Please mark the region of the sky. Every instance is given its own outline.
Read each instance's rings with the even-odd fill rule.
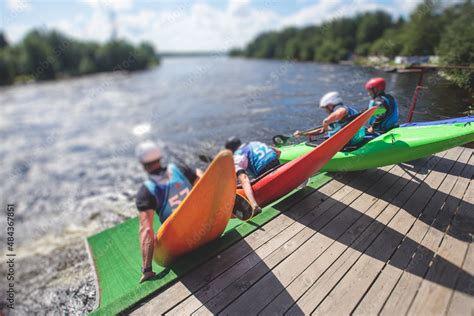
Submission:
[[[56,29],[76,38],[86,40],[106,41],[110,39],[114,25],[118,37],[137,43],[145,40],[151,42],[161,52],[207,51],[224,51],[230,48],[243,46],[263,31],[278,30],[288,26],[298,26],[313,25],[342,16],[352,16],[360,12],[383,9],[395,16],[407,16],[422,0],[235,0],[77,0],[0,0],[0,29],[5,31],[8,40],[14,43],[20,41],[26,32],[33,28],[40,27],[50,29]]]

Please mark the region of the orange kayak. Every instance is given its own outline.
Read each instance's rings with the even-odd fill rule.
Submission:
[[[224,150],[218,154],[209,166],[203,176],[180,205],[161,226],[157,232],[154,253],[154,259],[159,265],[166,266],[177,257],[193,250],[219,237],[223,232],[228,223],[231,216],[235,198],[236,186],[236,178],[232,154],[229,150]]]

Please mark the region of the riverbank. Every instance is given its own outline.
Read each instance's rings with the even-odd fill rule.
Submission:
[[[91,74],[118,71],[134,71],[147,69],[159,64],[160,59],[152,45],[145,42],[135,45],[123,40],[114,38],[104,43],[100,43],[85,41],[80,41],[53,30],[35,29],[26,34],[20,43],[10,45],[0,30],[0,85],[10,85],[16,83],[51,80],[69,77],[76,77]]]
[[[341,61],[340,64],[358,65],[359,66],[372,68],[386,72],[409,73],[417,73],[431,71],[437,71],[440,76],[453,83],[453,85],[457,85],[462,88],[472,92],[474,87],[461,84],[459,84],[465,80],[466,72],[474,72],[474,65],[454,65],[435,63],[423,63],[409,64],[397,63],[393,60],[383,57],[358,57],[351,61]]]

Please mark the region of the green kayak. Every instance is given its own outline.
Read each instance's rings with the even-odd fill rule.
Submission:
[[[375,168],[409,161],[425,157],[458,146],[474,141],[474,124],[468,123],[460,123],[456,124],[423,126],[396,128],[371,140],[361,147],[352,151],[342,152],[338,152],[320,171],[354,171]],[[287,162],[299,157],[313,149],[316,145],[309,143],[301,143],[299,144],[280,147],[281,153],[280,162]]]

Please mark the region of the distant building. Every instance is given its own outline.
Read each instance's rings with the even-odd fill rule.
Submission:
[[[380,64],[389,62],[390,59],[384,56],[369,56],[368,59],[369,62],[373,64]]]
[[[407,64],[412,65],[421,64],[425,64],[431,62],[433,61],[431,60],[437,59],[437,56],[396,56],[394,60],[396,65],[397,64]]]

